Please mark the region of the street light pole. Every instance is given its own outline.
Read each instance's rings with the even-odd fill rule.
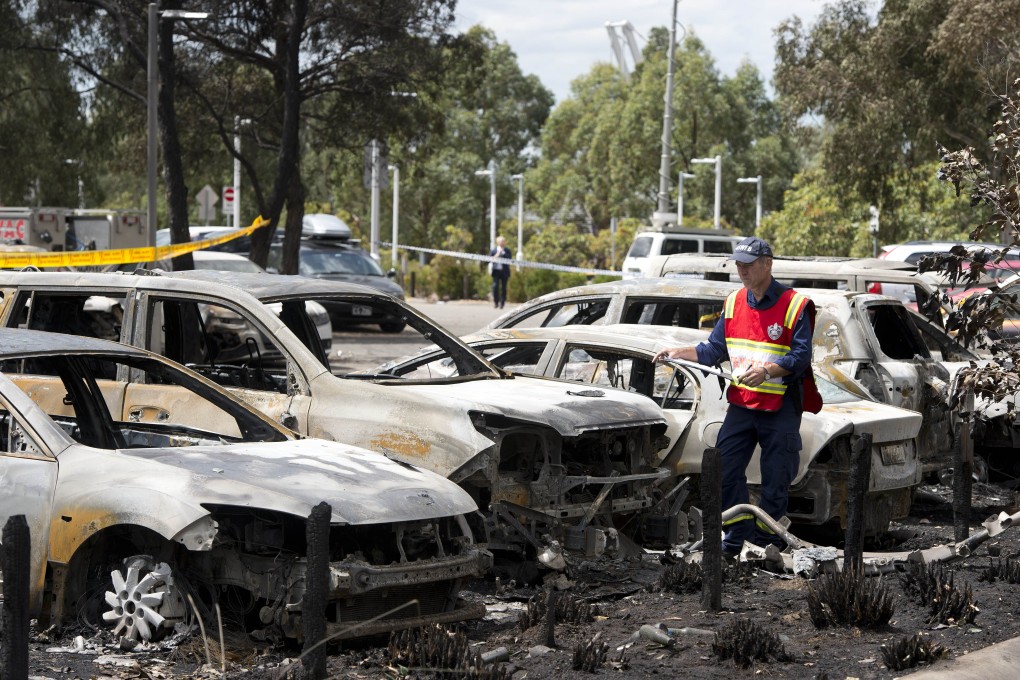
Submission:
[[[753,183],[757,184],[756,214],[755,225],[756,232],[759,227],[760,227],[762,215],[762,176],[738,178],[737,183]]]
[[[398,257],[398,236],[399,214],[399,167],[395,165],[389,165],[388,169],[393,172],[393,187],[392,210],[392,232],[391,245],[392,249],[391,258],[391,266],[395,269],[397,265]]]
[[[240,202],[241,194],[240,189],[241,173],[240,154],[241,150],[240,125],[245,124],[250,124],[251,120],[247,118],[243,119],[235,115],[234,122],[234,147],[235,155],[233,165],[233,179],[234,197],[232,223],[232,227],[236,228],[240,226]]]
[[[494,160],[490,160],[486,170],[480,170],[475,172],[475,176],[488,176],[490,180],[490,251],[495,247],[496,233],[496,165]]]
[[[696,177],[694,174],[681,171],[678,175],[678,210],[677,225],[682,227],[683,215],[683,198],[684,192],[683,188],[685,179],[692,179]]]
[[[692,159],[691,164],[715,164],[715,191],[714,214],[714,229],[721,229],[721,156],[717,155],[716,157]]]
[[[157,116],[158,70],[157,54],[158,38],[158,3],[150,3],[148,7],[147,93],[147,227],[149,234],[149,245],[154,246],[157,227],[156,209],[157,205],[156,195],[157,185]]]
[[[523,261],[523,211],[524,203],[523,180],[523,174],[513,174],[509,179],[518,181],[518,224],[517,247],[516,260]]]

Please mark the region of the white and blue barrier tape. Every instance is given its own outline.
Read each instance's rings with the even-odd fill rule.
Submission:
[[[602,269],[553,264],[513,259],[509,260],[501,259],[502,263],[517,267],[525,267],[543,269],[561,272],[581,273],[591,276],[601,275],[622,277],[622,272],[618,271]],[[398,249],[453,257],[458,259],[471,260],[488,263],[493,262],[493,256],[479,254],[410,246],[398,245]],[[380,246],[391,247],[392,242],[380,242]]]

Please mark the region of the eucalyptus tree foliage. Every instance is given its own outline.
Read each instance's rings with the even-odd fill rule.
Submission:
[[[1001,241],[1004,247],[996,251],[972,249],[961,245],[948,254],[925,257],[919,264],[919,270],[934,270],[946,273],[955,285],[966,287],[975,283],[987,266],[1002,259],[1009,249],[1020,246],[1020,96],[1020,79],[1016,79],[1004,94],[998,96],[999,114],[992,126],[990,150],[984,162],[975,147],[966,146],[952,151],[939,144],[940,163],[939,178],[953,186],[957,194],[965,194],[975,208],[984,208],[986,216],[969,235],[976,241]],[[1020,317],[1020,304],[1015,293],[1004,292],[993,286],[986,291],[966,297],[956,304],[946,320],[946,328],[964,342],[985,347],[993,356],[991,363],[962,370],[952,392],[953,406],[960,408],[963,418],[972,418],[978,429],[994,426],[986,411],[979,409],[969,413],[971,396],[1001,406],[1005,415],[994,424],[1015,430],[1018,418],[1017,395],[1020,391],[1020,345],[1015,334]],[[938,313],[932,305],[925,312],[933,316]]]
[[[823,119],[826,127],[822,140],[822,163],[830,182],[887,211],[896,199],[897,180],[912,169],[937,160],[935,140],[987,149],[983,138],[994,117],[992,92],[1001,91],[1008,81],[1009,55],[1020,42],[1020,0],[886,0],[874,13],[868,0],[839,0],[828,3],[815,23],[809,27],[796,17],[777,28],[777,63],[774,83],[786,111],[797,119],[807,116]]]
[[[400,168],[400,239],[403,244],[451,249],[448,226],[453,225],[472,234],[471,250],[487,253],[489,237],[489,213],[491,186],[489,177],[475,175],[492,161],[496,162],[497,224],[511,242],[516,243],[516,210],[519,185],[509,177],[526,172],[533,163],[538,137],[552,105],[553,94],[533,75],[523,73],[511,48],[490,30],[476,25],[443,47],[440,57],[443,76],[415,99],[425,111],[421,125],[388,136],[389,161]],[[362,154],[360,149],[336,155],[332,182],[338,203],[351,212],[366,234],[370,197],[362,182]],[[383,226],[389,225],[390,199],[383,193]],[[530,173],[525,178],[526,196],[536,190]]]
[[[78,177],[89,178],[88,186],[91,193],[95,186],[87,172],[90,162],[82,112],[82,104],[68,68],[55,54],[25,49],[35,42],[37,29],[30,20],[28,2],[11,1],[0,4],[0,155],[4,160],[4,168],[0,175],[0,205],[78,205]]]
[[[572,83],[572,96],[554,109],[542,137],[542,159],[535,173],[543,190],[539,197],[543,215],[590,225],[593,232],[608,227],[611,217],[631,216],[646,219],[655,208],[659,182],[668,32],[655,28],[644,51],[644,58],[627,83],[613,67],[601,63]],[[720,76],[711,57],[699,39],[691,33],[679,43],[675,55],[672,138],[672,192],[677,184],[675,175],[682,170],[698,175],[685,183],[685,213],[695,217],[713,217],[715,185],[711,166],[691,166],[692,158],[722,156],[723,180],[723,219],[728,225],[753,232],[756,201],[755,187],[736,183],[738,177],[763,175],[765,205],[774,210],[780,206],[782,194],[799,165],[794,144],[755,67],[745,62],[733,77]]]

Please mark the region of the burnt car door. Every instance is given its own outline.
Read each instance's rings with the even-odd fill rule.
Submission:
[[[901,303],[864,296],[853,301],[854,313],[859,320],[867,338],[872,360],[872,372],[867,383],[869,391],[877,399],[896,406],[916,411],[922,414],[924,424],[918,438],[918,449],[922,454],[926,473],[937,470],[950,460],[953,440],[948,408],[948,384],[950,373],[946,366],[934,359],[924,339],[911,317],[910,311]]]
[[[43,595],[51,519],[52,501],[57,482],[58,468],[56,454],[46,446],[18,411],[23,408],[32,409],[17,389],[6,389],[10,382],[7,376],[0,375],[0,477],[3,481],[3,491],[0,495],[0,526],[5,525],[8,518],[18,514],[26,517],[30,535],[30,608],[34,611],[41,607]]]
[[[306,379],[285,350],[273,339],[274,334],[263,327],[263,323],[244,308],[222,300],[203,300],[191,295],[142,292],[136,306],[138,318],[132,343],[183,364],[217,383],[283,425],[300,432],[307,432],[310,397]],[[133,391],[135,416],[144,419],[172,419],[176,408],[173,400],[162,385],[146,394],[141,387]],[[309,342],[322,351],[317,339],[310,337]],[[301,311],[284,310],[280,313],[302,313],[303,305]]]

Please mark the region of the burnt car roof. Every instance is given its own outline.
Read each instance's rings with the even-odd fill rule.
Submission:
[[[0,359],[58,353],[111,353],[124,356],[153,357],[151,353],[141,349],[102,339],[32,330],[0,327]]]
[[[113,288],[178,288],[174,281],[186,282],[191,281],[213,283],[219,286],[242,290],[260,299],[271,299],[291,296],[299,291],[303,294],[324,294],[336,293],[361,294],[372,296],[384,295],[396,300],[393,296],[372,287],[344,282],[320,280],[308,277],[265,273],[241,273],[210,270],[190,270],[181,272],[144,271],[99,273],[77,272],[0,271],[0,286],[9,281],[66,286],[78,281],[95,286],[107,286]]]

